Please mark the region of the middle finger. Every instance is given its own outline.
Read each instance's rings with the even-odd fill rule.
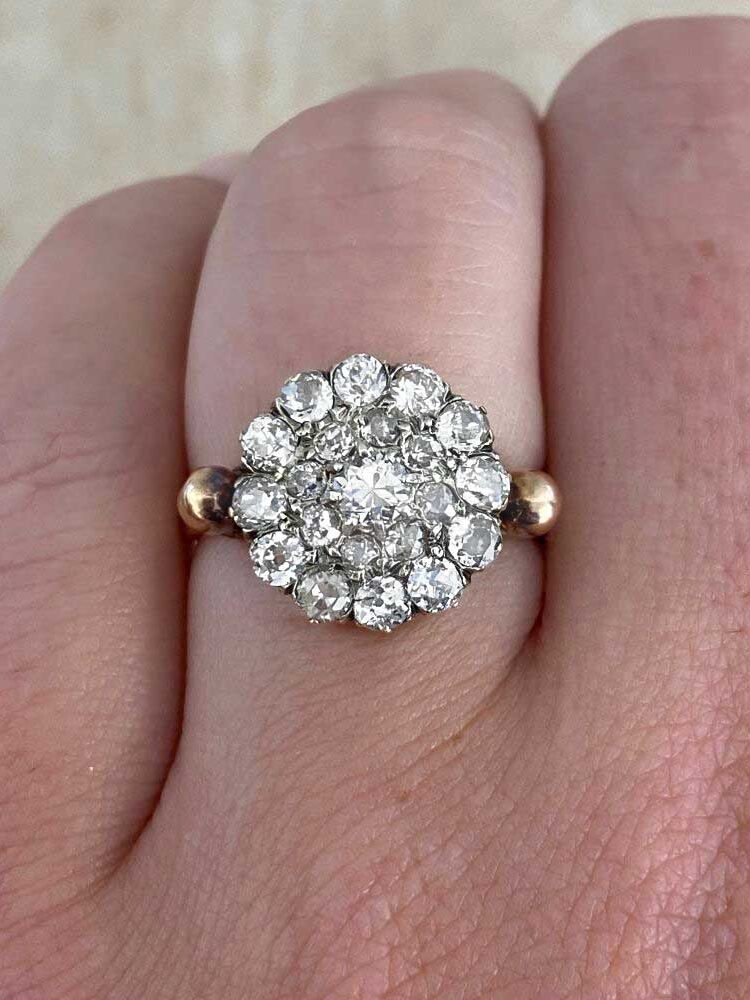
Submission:
[[[479,74],[455,74],[402,82],[384,89],[360,92],[302,115],[270,138],[250,157],[233,184],[209,250],[191,338],[186,406],[191,463],[237,463],[237,433],[272,399],[285,377],[297,371],[328,367],[352,352],[368,351],[389,361],[421,361],[437,369],[459,391],[487,406],[499,449],[510,467],[538,463],[543,445],[537,366],[537,313],[541,228],[541,169],[534,117],[526,102],[501,80]],[[241,784],[253,780],[255,755],[275,746],[284,757],[295,740],[309,741],[319,752],[323,733],[334,734],[330,772],[340,777],[347,766],[359,766],[357,749],[382,740],[382,754],[409,743],[414,749],[474,711],[523,640],[536,614],[539,595],[539,558],[534,546],[510,545],[455,612],[414,622],[389,639],[348,628],[309,628],[289,600],[254,579],[244,546],[221,540],[203,545],[193,567],[188,704],[183,757],[193,744],[202,748],[197,768],[226,769],[228,756]]]

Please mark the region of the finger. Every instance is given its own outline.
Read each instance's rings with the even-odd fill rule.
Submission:
[[[529,107],[511,88],[490,76],[458,74],[406,82],[349,96],[293,120],[258,148],[232,186],[208,253],[191,337],[187,408],[191,463],[237,462],[236,433],[273,398],[285,377],[304,368],[325,367],[357,350],[389,359],[420,360],[436,368],[459,390],[487,407],[500,450],[510,465],[538,464],[542,449],[536,334],[541,218],[541,175],[535,122]],[[377,742],[381,759],[407,745],[411,754],[475,711],[502,676],[503,666],[522,644],[539,605],[539,561],[534,546],[508,546],[498,564],[479,578],[461,607],[449,615],[412,623],[390,641],[350,629],[309,628],[291,603],[254,579],[243,546],[221,540],[201,546],[192,573],[188,707],[177,772],[191,785],[239,797],[258,776],[252,762],[278,749],[279,767],[297,739],[323,746],[331,776],[360,768],[365,747]]]
[[[611,675],[613,647],[627,666],[617,676],[664,669],[660,648],[681,649],[684,668],[701,661],[693,655],[705,638],[746,622],[748,520],[740,515],[748,490],[747,389],[750,235],[749,113],[750,73],[746,57],[750,23],[737,19],[699,19],[640,25],[594,51],[571,75],[554,101],[547,127],[550,186],[548,320],[544,347],[549,390],[551,457],[567,497],[564,521],[550,547],[549,635],[563,631],[572,643],[584,637],[603,646],[595,672]],[[736,642],[722,653],[734,661],[741,651]],[[618,699],[618,685],[610,679],[606,688]],[[685,670],[669,683],[685,684]],[[596,675],[579,681],[596,686]]]
[[[3,874],[44,891],[47,904],[104,870],[148,817],[173,750],[180,706],[183,646],[184,558],[174,519],[174,494],[184,469],[182,409],[185,347],[196,284],[208,235],[225,190],[214,182],[185,178],[155,182],[120,191],[75,211],[50,234],[10,285],[0,303],[0,366],[7,375],[0,400],[0,508],[0,645],[0,746]],[[24,856],[23,867],[8,860]]]

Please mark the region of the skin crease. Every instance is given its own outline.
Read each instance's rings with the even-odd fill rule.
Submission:
[[[0,998],[12,1000],[574,1000],[741,1000],[750,994],[748,606],[748,421],[750,417],[750,21],[705,19],[638,24],[598,47],[567,77],[542,124],[512,88],[487,74],[452,73],[355,93],[293,120],[248,156],[208,166],[201,177],[162,180],[114,194],[64,219],[15,279],[0,301],[1,370],[14,372],[0,400],[0,649]],[[489,410],[499,447],[512,466],[546,463],[564,488],[565,516],[544,547],[510,543],[456,611],[385,638],[344,629],[307,629],[291,605],[252,578],[242,546],[224,538],[203,542],[189,567],[172,512],[186,462],[234,462],[234,436],[289,373],[361,350],[429,362]]]

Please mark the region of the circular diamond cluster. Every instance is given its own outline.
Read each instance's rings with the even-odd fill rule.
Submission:
[[[354,354],[330,372],[301,372],[284,382],[273,411],[256,417],[240,437],[245,471],[236,482],[230,514],[251,541],[250,554],[256,575],[272,586],[288,589],[312,622],[352,618],[366,627],[387,632],[410,619],[415,610],[436,613],[456,605],[472,572],[488,567],[502,546],[499,515],[508,502],[511,478],[491,448],[491,432],[483,409],[454,394],[438,374],[419,363],[390,367],[368,354]]]

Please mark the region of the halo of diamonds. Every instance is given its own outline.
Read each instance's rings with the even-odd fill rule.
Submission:
[[[244,469],[236,481],[230,514],[250,542],[251,563],[258,578],[290,593],[312,622],[352,619],[366,627],[388,633],[419,611],[437,613],[457,605],[472,573],[487,568],[502,548],[500,513],[509,501],[511,478],[492,448],[492,436],[484,409],[455,394],[438,374],[422,364],[388,365],[365,353],[343,359],[331,372],[300,372],[284,382],[272,412],[257,415],[240,437]]]

